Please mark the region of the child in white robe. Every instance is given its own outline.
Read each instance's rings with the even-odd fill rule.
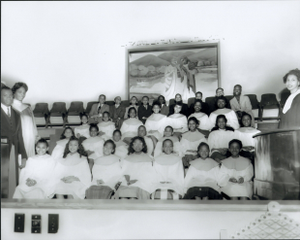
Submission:
[[[197,118],[200,124],[199,123],[199,128],[202,130],[209,130],[211,129],[211,125],[209,120],[208,115],[203,112],[201,112],[202,106],[202,104],[200,100],[196,100],[194,104],[194,108],[195,112],[190,115],[189,118],[192,117],[193,117]]]
[[[150,199],[150,195],[155,189],[155,171],[152,165],[152,160],[147,153],[147,147],[144,138],[140,137],[134,137],[131,142],[129,148],[129,154],[126,158],[121,160],[122,174],[123,175],[120,186],[113,197],[115,199],[123,198],[126,199]]]
[[[154,136],[157,140],[161,138],[163,135],[164,130],[167,125],[167,116],[164,115],[160,113],[161,108],[159,103],[154,103],[152,107],[152,109],[153,113],[147,119],[145,123],[145,126],[147,130],[148,136]]]
[[[90,125],[88,123],[88,115],[86,114],[82,114],[80,117],[81,121],[81,125],[79,126],[74,128],[75,136],[79,139],[81,137],[85,138],[89,138],[90,137],[89,130]]]
[[[52,197],[53,189],[54,185],[51,180],[53,172],[55,165],[55,161],[47,152],[49,148],[48,142],[44,139],[39,139],[35,146],[36,151],[36,155],[28,158],[25,168],[22,169],[20,173],[19,184],[16,188],[14,193],[13,198],[20,199],[20,198],[29,199],[47,199]]]
[[[239,155],[240,151],[242,148],[242,141],[235,139],[229,142],[229,150],[232,156],[222,161],[221,170],[220,168],[219,184],[221,187],[221,191],[234,200],[240,199],[241,200],[252,199],[253,189],[253,184],[252,180],[253,174],[253,166],[250,160]]]
[[[86,192],[87,199],[109,199],[114,192],[117,184],[122,176],[122,170],[120,164],[120,158],[114,154],[116,149],[115,143],[111,140],[107,140],[104,144],[103,149],[103,156],[99,158],[95,159],[92,171],[93,180],[92,181],[91,186]]]
[[[122,134],[120,130],[116,129],[113,133],[113,142],[116,144],[115,153],[113,153],[121,159],[125,158],[128,154],[128,145],[120,139],[122,139]]]
[[[115,124],[115,123],[110,120],[110,116],[109,112],[104,112],[103,114],[102,121],[98,123],[99,133],[98,135],[104,139],[105,140],[111,139],[112,137],[113,131],[116,129]]]
[[[156,191],[152,195],[152,199],[177,199],[182,198],[183,194],[184,176],[184,172],[181,158],[178,154],[173,152],[173,142],[169,139],[165,139],[163,142],[163,153],[157,157],[156,157],[154,163],[153,161],[153,166],[156,171],[156,180],[157,182],[155,187]]]
[[[182,104],[180,103],[176,103],[174,107],[174,114],[170,115],[168,118],[168,125],[169,125],[173,128],[174,132],[174,135],[181,139],[182,134],[187,131],[188,131],[187,117],[184,115],[180,113],[182,109]]]
[[[128,107],[126,107],[124,117],[124,119],[126,119],[130,118],[130,113],[129,113],[131,108],[135,108],[137,114],[138,109],[139,105],[138,107],[138,100],[136,96],[132,96],[130,100],[130,106]],[[136,117],[137,119],[137,116]]]
[[[66,127],[62,133],[59,141],[56,142],[56,145],[52,152],[51,156],[56,160],[62,158],[63,156],[64,150],[66,145],[69,141],[69,139],[73,136],[75,136],[75,134],[72,128],[70,127]]]
[[[189,131],[183,134],[180,142],[182,154],[183,154],[183,158],[182,158],[185,168],[188,168],[190,164],[190,160],[191,161],[197,158],[197,149],[200,143],[203,142],[207,142],[207,141],[204,135],[197,130],[198,126],[199,126],[199,122],[195,117],[191,117],[190,119],[189,117],[188,123]]]
[[[138,128],[138,132],[137,134],[138,136],[143,138],[146,144],[147,148],[147,153],[149,156],[149,157],[153,158],[154,154],[155,147],[157,142],[157,140],[156,138],[151,136],[147,136],[147,131],[145,126],[143,125],[142,125]]]
[[[207,143],[200,143],[198,147],[198,156],[200,157],[192,161],[185,178],[184,189],[185,194],[184,199],[196,199],[200,200],[217,199],[222,199],[220,192],[220,187],[218,186],[219,172],[220,170],[219,163],[209,157],[209,147]]]
[[[211,132],[208,137],[208,143],[211,150],[211,158],[219,162],[224,159],[230,156],[230,152],[228,150],[228,144],[231,140],[235,138],[235,133],[233,128],[226,126],[227,120],[227,118],[223,115],[218,115],[216,119],[216,125],[211,131]]]
[[[154,152],[154,157],[158,157],[161,153],[162,155],[162,148],[163,142],[165,139],[169,139],[172,140],[173,144],[173,152],[178,154],[181,158],[182,156],[181,146],[178,137],[174,136],[173,135],[173,128],[170,126],[168,126],[165,128],[164,135],[161,139],[160,138],[156,145]]]
[[[84,156],[85,152],[83,146],[79,142],[79,140],[75,137],[71,137],[67,145],[66,145],[63,157],[57,161],[57,163],[53,172],[53,181],[55,184],[54,194],[55,192],[57,199],[64,199],[64,195],[68,195],[68,198],[81,199],[85,199],[85,193],[86,189],[90,186],[91,182],[91,174],[88,162],[86,157]]]

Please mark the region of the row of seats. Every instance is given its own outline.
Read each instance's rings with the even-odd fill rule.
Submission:
[[[88,102],[86,109],[85,110],[82,101],[75,101],[70,103],[71,104],[68,110],[67,110],[65,102],[54,102],[52,108],[49,112],[48,103],[37,103],[33,111],[35,118],[37,126],[59,125],[63,125],[67,123],[72,124],[80,124],[80,114],[85,113],[89,114],[90,111],[93,104],[98,103],[97,101]],[[279,103],[274,93],[267,93],[261,95],[261,102],[258,101],[256,94],[246,94],[249,98],[251,102],[254,115],[256,120],[264,121],[265,120],[279,120],[279,115],[280,109],[284,104],[288,96],[288,92],[283,94]],[[205,101],[208,105],[210,109],[215,109],[215,96],[211,97],[207,97]],[[121,103],[122,106],[127,107],[131,104],[129,100],[123,100]],[[188,106],[194,103],[195,97],[188,99]],[[114,105],[114,101],[106,101],[105,103],[110,106]],[[229,102],[233,97],[233,95],[226,95],[226,97]],[[170,99],[169,105],[175,104],[175,99]],[[138,104],[141,104],[140,100]]]

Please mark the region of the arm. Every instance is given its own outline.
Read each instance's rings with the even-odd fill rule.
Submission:
[[[244,111],[247,112],[252,111],[252,106],[250,100],[248,96],[244,96],[245,102],[245,107]]]
[[[94,104],[94,106],[93,104],[90,112],[89,115],[91,117],[98,116],[98,112],[95,110],[97,110],[96,107],[97,109],[97,104]]]

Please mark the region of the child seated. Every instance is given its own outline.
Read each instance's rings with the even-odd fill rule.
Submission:
[[[55,162],[51,156],[47,152],[49,148],[48,142],[44,139],[39,139],[35,146],[36,151],[36,155],[28,158],[25,168],[22,169],[20,173],[19,184],[16,188],[14,193],[13,198],[38,199],[46,199],[52,197],[51,195],[53,192],[53,185],[51,179],[52,174],[55,166]]]
[[[111,139],[112,137],[113,131],[116,129],[115,124],[115,123],[110,120],[110,116],[109,112],[104,112],[103,114],[102,121],[98,123],[99,133],[97,134],[105,140]]]
[[[184,199],[196,199],[200,200],[217,199],[222,199],[220,192],[220,188],[217,183],[218,183],[219,171],[219,164],[214,160],[209,157],[209,147],[207,143],[200,143],[198,147],[198,158],[192,161],[185,178],[184,188],[185,194]]]
[[[73,136],[75,136],[73,129],[70,127],[65,127],[61,135],[60,140],[56,142],[56,146],[55,147],[52,151],[51,157],[52,155],[53,159],[58,159],[63,157],[64,150],[66,145],[69,141],[69,139]]]
[[[183,194],[184,174],[183,168],[182,161],[178,154],[173,152],[173,142],[169,139],[165,139],[163,142],[163,153],[157,157],[156,157],[154,163],[153,161],[153,166],[156,171],[156,182],[157,182],[155,187],[156,191],[152,195],[152,199],[177,199],[182,198]]]
[[[182,157],[182,153],[180,143],[178,137],[174,136],[173,135],[173,129],[171,126],[167,126],[164,131],[164,136],[160,139],[159,140],[156,145],[154,152],[154,157],[158,157],[162,152],[162,148],[163,142],[164,140],[168,139],[172,140],[173,144],[173,152],[177,153],[180,157]]]
[[[200,100],[196,100],[194,104],[194,113],[192,113],[188,118],[193,117],[197,118],[200,123],[199,128],[202,130],[209,130],[211,129],[211,125],[207,114],[201,111],[202,107],[202,102]]]
[[[230,152],[228,150],[228,144],[235,136],[234,129],[230,127],[226,126],[227,120],[227,118],[223,115],[218,115],[216,119],[215,127],[212,129],[210,135],[209,133],[208,141],[211,151],[211,158],[219,162],[224,159],[230,156]]]
[[[113,193],[115,189],[115,187],[122,175],[122,170],[120,164],[120,158],[114,154],[116,147],[115,143],[111,140],[107,140],[104,144],[103,149],[103,156],[99,158],[95,159],[92,171],[93,180],[92,181],[91,186],[86,192],[86,199],[109,199]]]
[[[121,140],[122,136],[122,134],[120,130],[116,129],[113,133],[113,141],[116,146],[115,153],[115,155],[122,159],[126,157],[128,154],[128,145],[124,142]]]
[[[221,191],[234,200],[240,199],[242,200],[251,199],[253,192],[253,185],[252,181],[253,173],[253,166],[250,160],[246,158],[240,156],[239,154],[243,146],[241,140],[234,139],[229,142],[229,150],[232,156],[222,161],[222,163],[220,171],[220,175],[219,184],[221,187]]]
[[[174,113],[169,116],[168,119],[168,125],[172,126],[174,130],[174,135],[181,139],[182,134],[187,131],[188,131],[187,117],[183,114],[181,113],[182,107],[182,103],[175,103],[174,109]]]
[[[147,131],[145,126],[143,125],[142,125],[138,128],[138,132],[137,134],[138,136],[143,138],[146,144],[147,148],[147,154],[152,158],[154,155],[154,150],[157,142],[156,138],[151,136],[147,136]]]
[[[58,199],[64,199],[64,195],[68,195],[67,198],[81,199],[85,199],[85,193],[86,189],[90,186],[91,182],[91,174],[89,166],[87,159],[84,155],[86,154],[83,147],[79,142],[79,140],[75,137],[71,137],[65,148],[64,154],[62,158],[58,160],[53,173],[54,174],[53,179],[55,185],[54,192]]]
[[[89,132],[89,127],[90,127],[88,123],[88,118],[87,114],[83,113],[85,114],[80,115],[81,123],[81,125],[77,127],[76,126],[74,130],[75,134],[75,135],[78,139],[83,138],[81,142],[85,139],[90,137]]]
[[[125,107],[121,106],[121,98],[120,96],[116,96],[114,100],[115,104],[114,105],[110,107],[110,114],[113,122],[115,123],[115,127],[118,129],[120,129],[122,125],[124,118],[125,111]]]

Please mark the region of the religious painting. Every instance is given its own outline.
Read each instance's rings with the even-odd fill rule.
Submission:
[[[197,91],[203,92],[203,98],[215,95],[215,91],[220,85],[220,57],[219,42],[209,43],[194,43],[159,46],[147,46],[128,49],[127,55],[128,59],[128,86],[129,98],[135,96],[140,100],[145,95],[152,99],[156,99],[159,95],[163,95],[167,101],[175,97],[176,93],[180,93],[185,103],[189,98],[194,97]]]

